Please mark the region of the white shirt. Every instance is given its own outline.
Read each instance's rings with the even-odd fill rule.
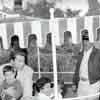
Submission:
[[[84,52],[84,55],[80,66],[80,70],[79,74],[80,78],[83,78],[88,79],[88,62],[90,55],[92,51],[92,48],[91,48],[86,52]]]
[[[24,91],[23,96],[24,97],[32,96],[32,88],[33,82],[32,78],[33,74],[33,71],[29,66],[25,65],[23,69],[20,71],[18,71],[17,78],[21,83],[21,84],[23,88],[23,93]]]
[[[43,93],[38,93],[37,95],[29,97],[22,98],[21,100],[51,100],[48,96]]]
[[[42,93],[39,93],[38,96],[38,100],[51,100],[49,97]]]

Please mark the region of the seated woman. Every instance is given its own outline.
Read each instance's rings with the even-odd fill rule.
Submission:
[[[50,96],[51,86],[51,80],[49,78],[45,77],[42,77],[36,81],[37,82],[33,84],[33,93],[34,97],[33,95],[33,100],[52,100],[48,97]]]

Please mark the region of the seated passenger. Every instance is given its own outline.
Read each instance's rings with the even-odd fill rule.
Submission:
[[[0,86],[0,96],[2,100],[18,100],[22,97],[23,93],[23,90],[19,81],[17,79],[16,81],[17,71],[14,69],[15,68],[10,65],[6,65],[3,69],[3,74],[5,78],[5,80],[3,82]]]
[[[52,100],[48,97],[50,96],[51,84],[51,80],[49,78],[45,77],[42,77],[36,81],[37,82],[33,84],[33,96],[34,94],[33,100]]]

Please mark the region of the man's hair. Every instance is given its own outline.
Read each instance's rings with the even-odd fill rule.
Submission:
[[[15,58],[16,56],[16,55],[20,55],[26,57],[26,54],[23,49],[19,49],[21,50],[17,50],[15,53]]]
[[[25,58],[25,62],[27,65],[26,61],[27,63],[27,53],[24,49],[20,49],[15,51],[13,53],[13,50],[10,54],[10,60],[15,60],[16,56],[19,55],[26,57]]]
[[[13,67],[15,66],[7,65],[3,68],[3,74],[4,76],[6,72],[11,72],[15,73],[15,78],[17,74],[17,70]]]

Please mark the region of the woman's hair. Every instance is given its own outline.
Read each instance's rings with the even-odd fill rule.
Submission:
[[[5,75],[6,72],[11,72],[15,73],[15,79],[17,75],[17,71],[13,66],[9,65],[6,65],[3,69],[3,74]]]
[[[16,52],[13,52],[13,50],[10,54],[9,61],[14,60],[15,60],[16,56],[19,55],[26,57],[25,58],[25,64],[27,64],[27,52],[23,49],[18,49],[20,50],[16,50]]]
[[[44,89],[42,88],[46,85],[44,84],[51,83],[51,80],[49,78],[45,77],[42,77],[35,82],[37,83],[33,83],[33,96],[37,93],[39,93],[41,89]]]

